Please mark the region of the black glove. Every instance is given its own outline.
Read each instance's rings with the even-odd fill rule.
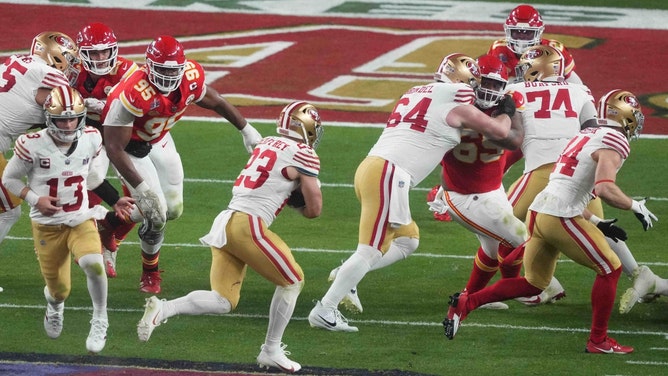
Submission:
[[[287,200],[286,204],[290,207],[298,209],[306,206],[305,199],[303,193],[302,193],[300,188],[296,188],[290,195]]]
[[[615,217],[614,219],[601,219],[596,225],[603,234],[607,237],[611,239],[616,242],[619,240],[626,241],[628,237],[624,229],[613,224],[618,221]]]
[[[507,114],[511,117],[515,114],[516,110],[516,104],[514,100],[511,95],[505,94],[503,98],[498,101],[497,105],[497,109],[500,115],[504,113]]]

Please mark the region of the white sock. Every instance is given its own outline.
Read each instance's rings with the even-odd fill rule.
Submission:
[[[211,290],[199,290],[191,292],[185,296],[164,302],[162,316],[159,320],[164,320],[170,317],[181,314],[188,315],[217,314],[223,314],[231,312],[231,306],[230,302],[215,291]]]
[[[635,259],[630,250],[624,241],[619,240],[616,242],[611,239],[607,237],[605,238],[612,249],[618,256],[622,264],[622,268],[624,273],[631,279],[633,272],[638,266],[638,264]]]
[[[108,319],[107,310],[108,282],[103,262],[103,258],[101,254],[88,254],[80,258],[78,263],[85,273],[87,277],[87,285],[90,297],[91,297],[93,308],[93,318]]]
[[[659,277],[655,275],[655,285],[654,294],[660,294],[658,295],[668,296],[668,279],[664,279]]]
[[[398,261],[405,259],[413,253],[417,248],[419,244],[419,238],[400,237],[393,240],[387,252],[382,257],[380,260],[371,266],[370,271],[379,269],[390,265]]]
[[[347,293],[357,285],[370,269],[372,265],[378,262],[382,258],[382,253],[378,250],[369,246],[358,244],[357,250],[341,265],[336,278],[320,302],[325,307],[337,309],[339,303]]]
[[[6,237],[13,225],[17,222],[20,217],[21,213],[21,206],[17,207],[5,212],[0,213],[0,244],[3,240]]]
[[[283,334],[291,318],[299,295],[303,286],[303,281],[285,287],[277,286],[271,301],[269,313],[269,322],[265,340],[265,344],[269,352],[277,351],[279,349]]]

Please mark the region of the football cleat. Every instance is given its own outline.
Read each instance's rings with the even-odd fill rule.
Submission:
[[[480,306],[479,309],[496,310],[505,310],[510,309],[508,305],[502,302],[492,302]]]
[[[460,293],[456,293],[452,296],[450,296],[449,307],[447,315],[443,323],[446,337],[451,340],[454,339],[460,325],[461,321],[463,321],[468,313],[465,308],[468,297],[468,293],[465,291]]]
[[[104,247],[112,252],[116,252],[118,249],[118,243],[115,237],[114,230],[110,224],[106,220],[102,220],[98,221],[98,228],[101,241]]]
[[[159,294],[161,291],[161,282],[160,271],[147,272],[145,270],[142,274],[140,281],[140,291],[146,293],[155,294]]]
[[[617,341],[610,337],[606,337],[604,341],[600,343],[593,343],[590,339],[585,348],[585,353],[610,354],[626,354],[631,353],[635,350],[632,347],[620,345]]]
[[[58,309],[53,308],[51,304],[47,303],[47,307],[46,312],[44,319],[44,328],[46,332],[49,337],[54,339],[59,337],[62,331],[63,326],[64,314],[64,303],[60,303]]]
[[[103,258],[106,274],[108,278],[117,278],[116,265],[116,260],[117,252],[110,250],[103,246]]]
[[[633,277],[633,286],[627,289],[620,299],[619,313],[623,314],[628,313],[639,300],[645,296],[654,292],[655,286],[655,275],[647,266],[643,265],[637,267],[633,272],[632,279]]]
[[[563,287],[557,279],[553,277],[548,286],[544,291],[537,295],[529,297],[519,297],[514,299],[528,306],[536,306],[542,304],[550,304],[562,299],[566,297],[565,291]]]
[[[346,310],[352,313],[363,313],[363,308],[361,302],[357,293],[356,285],[345,295],[339,304],[345,306]],[[335,280],[339,270],[340,270],[340,266],[331,271],[328,278],[328,282],[332,282]]]
[[[91,326],[89,334],[86,341],[86,347],[89,352],[94,353],[99,353],[104,347],[106,343],[108,323],[108,320],[102,319],[93,318],[90,322]]]
[[[308,320],[311,327],[325,329],[330,331],[353,332],[358,332],[358,328],[349,325],[347,319],[342,315],[338,309],[329,309],[324,307],[320,301],[317,301],[315,306],[311,311],[308,317]]]
[[[160,318],[162,314],[164,299],[160,301],[156,296],[152,296],[146,299],[145,310],[144,314],[137,325],[137,332],[139,340],[143,342],[148,341],[154,329],[158,326],[168,321],[165,319],[161,320]]]
[[[290,355],[290,352],[284,349],[288,346],[281,342],[280,347],[277,351],[269,352],[267,345],[262,345],[261,350],[256,360],[260,368],[266,368],[268,369],[272,367],[277,368],[286,373],[295,373],[301,369],[301,365],[287,358],[287,355]]]

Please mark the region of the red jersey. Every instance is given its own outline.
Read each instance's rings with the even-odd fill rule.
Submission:
[[[111,72],[104,76],[100,76],[95,83],[89,72],[85,70],[82,65],[79,68],[79,74],[76,83],[72,86],[80,92],[83,98],[94,98],[105,101],[108,95],[113,87],[123,79],[131,74],[138,69],[138,65],[134,62],[128,59],[121,57],[117,57],[117,61]],[[87,125],[93,126],[99,129],[101,128],[100,114],[89,112],[87,115]]]
[[[103,113],[104,124],[115,124],[114,119],[105,119],[110,103],[117,100],[121,102],[124,108],[135,116],[131,140],[150,142],[154,144],[159,142],[170,129],[182,116],[189,104],[200,101],[206,93],[205,74],[201,64],[187,59],[182,81],[177,89],[168,94],[161,93],[149,80],[147,67],[143,66],[117,85],[109,95],[108,102]]]
[[[484,139],[482,134],[468,130],[463,130],[460,143],[446,154],[441,163],[444,186],[446,190],[463,194],[486,193],[497,189],[501,186],[505,167],[505,156],[504,149]]]
[[[506,39],[499,39],[494,42],[487,53],[500,59],[504,64],[507,67],[509,79],[509,83],[515,82],[517,81],[515,68],[517,65],[521,56],[516,54],[508,47]],[[541,39],[541,45],[548,45],[559,50],[563,54],[564,60],[564,73],[566,80],[570,75],[575,68],[575,63],[573,57],[563,44],[557,40],[545,39]]]

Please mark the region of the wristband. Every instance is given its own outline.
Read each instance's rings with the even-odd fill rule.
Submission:
[[[589,219],[589,222],[593,223],[594,225],[598,225],[601,220],[602,219],[596,216],[597,215],[592,214]]]
[[[24,200],[29,203],[32,207],[36,206],[39,199],[39,197],[34,191],[30,190],[26,193]]]
[[[149,185],[145,182],[147,181],[142,181],[140,184],[135,187],[135,190],[139,193],[143,193],[149,191],[150,189]]]

